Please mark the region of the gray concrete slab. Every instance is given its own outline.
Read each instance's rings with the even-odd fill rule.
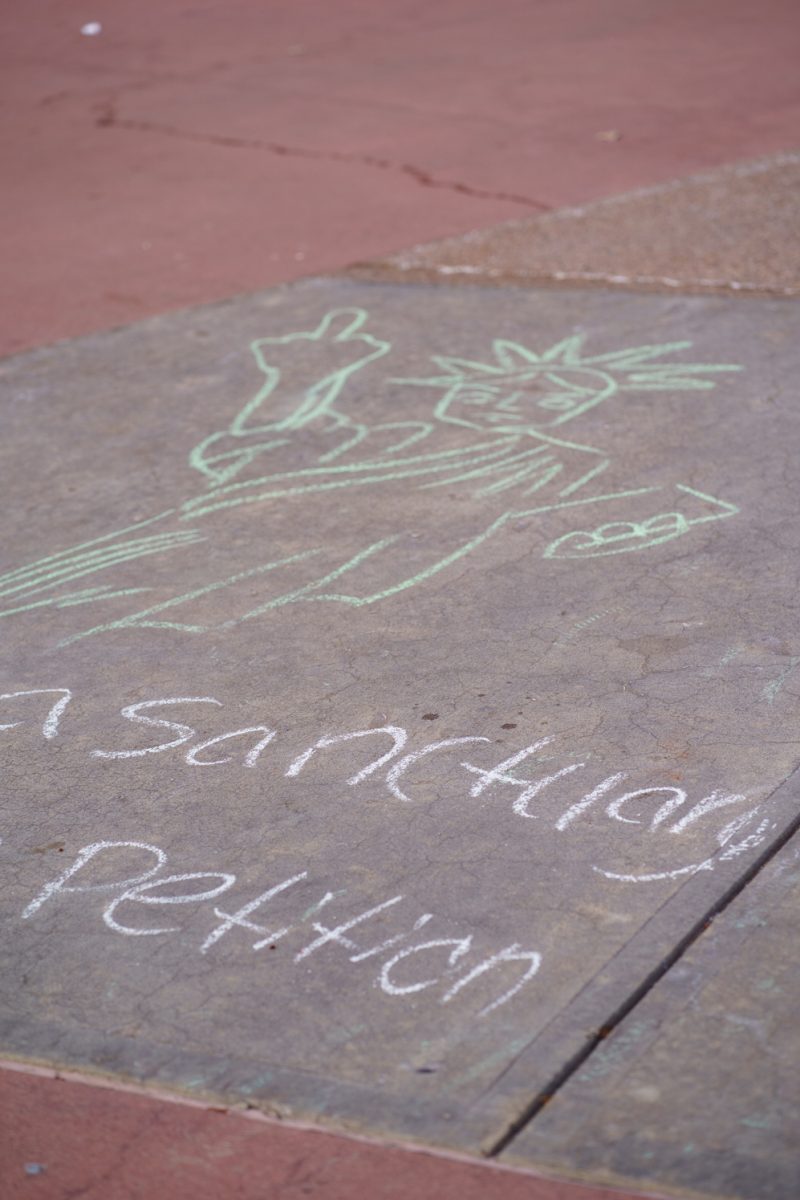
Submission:
[[[708,1195],[755,1200],[795,1200],[800,1191],[797,1131],[800,1126],[800,1087],[797,1069],[800,1047],[797,1011],[800,967],[796,936],[797,908],[800,897],[800,850],[796,836],[713,924],[524,1131],[505,1156],[517,1163],[558,1164],[643,1188],[668,1186]]]
[[[7,808],[2,831],[5,997],[0,1051],[174,1086],[299,1116],[471,1150],[496,1148],[550,1082],[795,821],[797,796],[786,780],[798,763],[796,585],[790,556],[796,547],[796,308],[788,301],[425,288],[314,281],[33,352],[3,365],[5,543],[1,716]]]

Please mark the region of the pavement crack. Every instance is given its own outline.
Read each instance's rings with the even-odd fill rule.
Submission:
[[[119,117],[112,104],[105,104],[96,110],[95,125],[103,127],[158,134],[183,140],[236,149],[255,149],[277,156],[353,164],[407,176],[421,187],[452,191],[471,198],[506,202],[526,207],[539,212],[549,211],[550,206],[534,199],[517,193],[480,188],[462,181],[438,178],[428,171],[412,164],[399,162],[373,155],[341,151],[323,150],[260,139],[220,134],[202,133],[163,123]]]

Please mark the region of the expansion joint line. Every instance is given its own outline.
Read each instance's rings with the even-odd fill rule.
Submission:
[[[572,1057],[566,1063],[485,1151],[486,1157],[494,1158],[501,1154],[536,1117],[555,1095],[613,1033],[620,1024],[641,1002],[662,978],[675,966],[715,919],[723,913],[800,829],[800,812],[779,836],[721,896],[717,901],[706,910],[673,949],[598,1029],[591,1036],[584,1047]],[[784,786],[794,780],[800,780],[800,771],[796,770],[774,790]]]

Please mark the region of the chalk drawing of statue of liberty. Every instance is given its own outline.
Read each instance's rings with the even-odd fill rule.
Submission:
[[[159,627],[199,634],[263,616],[273,608],[306,601],[329,601],[356,608],[377,603],[423,583],[467,556],[472,557],[508,523],[557,511],[580,519],[611,501],[628,501],[626,519],[570,529],[541,548],[543,559],[586,558],[645,550],[687,533],[693,526],[735,515],[737,507],[685,485],[604,490],[601,481],[611,461],[601,449],[564,438],[564,427],[595,406],[628,391],[706,390],[715,386],[714,375],[740,369],[736,365],[664,362],[666,356],[688,350],[689,342],[642,346],[586,357],[578,335],[538,352],[508,340],[494,339],[487,362],[436,355],[430,377],[396,378],[385,371],[392,344],[365,331],[369,314],[358,308],[329,311],[314,329],[256,340],[251,348],[264,380],[259,390],[225,428],[211,433],[190,451],[189,466],[201,479],[200,489],[175,509],[0,575],[0,618],[40,609],[124,604],[135,609],[71,636],[65,642],[117,628]],[[163,598],[157,588],[108,584],[115,569],[138,559],[156,562],[202,543],[203,561],[214,562],[207,543],[225,536],[225,515],[254,509],[260,515],[258,551],[287,508],[340,504],[343,497],[363,498],[359,530],[367,513],[367,536],[336,562],[318,541],[314,520],[296,523],[303,545],[256,563],[242,561],[239,570]],[[440,496],[465,500],[470,527],[458,521],[433,541],[411,544],[404,505],[411,497],[412,512],[441,513]],[[214,592],[233,594],[241,583],[258,584],[258,604],[233,610],[224,622],[200,625],[190,616],[194,604]],[[393,401],[376,406],[393,418],[375,422],[347,392],[356,375],[389,392]],[[414,417],[396,418],[406,407],[400,400],[415,394]],[[75,589],[75,583],[96,576],[103,581]]]

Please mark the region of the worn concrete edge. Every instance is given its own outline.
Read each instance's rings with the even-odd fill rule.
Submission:
[[[68,345],[105,334],[116,334],[135,326],[145,326],[166,316],[208,311],[269,293],[278,293],[300,285],[347,280],[375,284],[399,283],[459,286],[464,283],[491,288],[507,286],[523,289],[630,290],[642,292],[697,295],[718,294],[765,298],[788,298],[800,296],[800,288],[765,289],[757,285],[737,285],[725,280],[684,281],[663,277],[633,277],[600,273],[567,272],[513,275],[488,268],[404,268],[393,262],[394,257],[448,241],[463,240],[492,231],[528,225],[536,217],[530,215],[479,228],[458,236],[399,248],[386,258],[345,264],[338,270],[325,275],[311,274],[251,291],[237,292],[195,305],[180,305],[146,317],[109,325],[87,333],[43,342],[0,357],[0,364],[35,353],[41,349]],[[655,195],[665,195],[689,185],[718,181],[728,175],[734,178],[762,173],[777,165],[799,161],[800,150],[789,150],[760,158],[744,160],[648,186],[600,198],[583,205],[543,210],[538,218],[553,221],[581,218],[588,212]]]
[[[58,339],[21,350],[9,355],[0,356],[0,371],[8,365],[26,360],[35,361],[38,356],[71,347],[87,345],[102,339],[120,336],[131,330],[157,329],[164,321],[186,319],[193,315],[206,319],[215,313],[237,305],[262,301],[297,290],[320,288],[336,285],[356,291],[363,288],[377,291],[398,286],[425,290],[444,289],[444,282],[410,278],[401,280],[381,275],[359,277],[354,268],[347,268],[337,273],[322,275],[310,275],[254,291],[238,293],[201,304],[178,307],[153,315],[72,337]],[[469,285],[493,294],[499,285],[521,294],[565,290],[575,294],[592,294],[599,290],[613,294],[631,288],[608,286],[602,280],[595,282],[579,280],[569,281],[558,287],[552,286],[552,280],[544,278],[540,281],[518,279],[491,281],[479,277]],[[766,300],[791,303],[800,292],[785,294],[767,291],[736,292],[742,303]],[[679,288],[667,289],[672,294],[690,297],[712,293],[696,293],[681,284]],[[664,288],[634,289],[662,295]],[[461,285],[454,283],[453,290]]]
[[[329,1131],[362,1134],[365,1110],[370,1113],[370,1138],[415,1141],[435,1152],[446,1150],[463,1151],[463,1124],[468,1113],[452,1095],[446,1104],[447,1118],[442,1115],[443,1098],[417,1101],[411,1114],[404,1100],[377,1087],[360,1086],[307,1071],[269,1066],[269,1080],[256,1091],[246,1087],[253,1065],[242,1058],[196,1055],[181,1061],[179,1068],[163,1070],[160,1046],[128,1037],[120,1055],[120,1043],[115,1041],[116,1063],[112,1068],[101,1066],[107,1052],[103,1032],[88,1026],[77,1032],[83,1035],[68,1057],[56,1048],[59,1029],[52,1024],[38,1023],[27,1029],[27,1044],[21,1046],[12,1020],[0,1032],[0,1054],[9,1060],[33,1064],[59,1072],[85,1072],[88,1077],[108,1081],[120,1080],[134,1087],[165,1090],[206,1103],[206,1107],[257,1110],[272,1119],[298,1121],[322,1132]],[[443,1120],[453,1136],[442,1133]],[[487,1133],[484,1123],[475,1141]]]
[[[705,279],[691,281],[655,276],[632,276],[587,272],[513,273],[496,268],[463,266],[424,267],[417,265],[407,266],[397,263],[366,262],[353,264],[347,272],[351,278],[363,283],[426,284],[430,286],[472,286],[515,287],[542,290],[562,290],[583,289],[634,292],[645,294],[664,294],[747,296],[762,298],[800,298],[800,287],[771,287],[735,281]]]
[[[457,242],[465,244],[490,232],[530,227],[534,221],[543,221],[550,227],[617,206],[654,196],[664,196],[697,185],[722,183],[761,174],[776,167],[800,161],[800,150],[788,150],[757,158],[738,161],[659,183],[599,198],[581,205],[551,209],[540,214],[517,218],[431,242],[418,243],[380,259],[355,262],[347,270],[351,276],[362,281],[405,282],[436,284],[482,284],[495,287],[513,285],[541,288],[596,287],[647,293],[684,293],[692,295],[748,295],[760,297],[800,297],[800,287],[775,287],[726,279],[706,278],[688,280],[662,276],[550,270],[515,272],[492,267],[461,265],[426,266],[399,262],[403,255]]]
[[[572,1185],[577,1189],[575,1200],[582,1200],[582,1192],[586,1188],[587,1198],[591,1200],[592,1181],[588,1179],[575,1179],[560,1174],[544,1173],[530,1167],[512,1166],[487,1158],[449,1150],[435,1149],[412,1142],[372,1136],[301,1121],[285,1119],[266,1114],[253,1106],[226,1105],[197,1099],[163,1089],[139,1085],[111,1077],[70,1070],[62,1070],[23,1059],[0,1058],[0,1072],[8,1071],[56,1081],[137,1096],[150,1101],[214,1112],[233,1119],[251,1120],[271,1130],[288,1129],[305,1133],[330,1136],[377,1149],[390,1149],[437,1160],[476,1167],[498,1175],[529,1178],[543,1184]],[[670,1200],[670,1194],[648,1190],[632,1190],[624,1185],[611,1189],[619,1193],[619,1200]]]

